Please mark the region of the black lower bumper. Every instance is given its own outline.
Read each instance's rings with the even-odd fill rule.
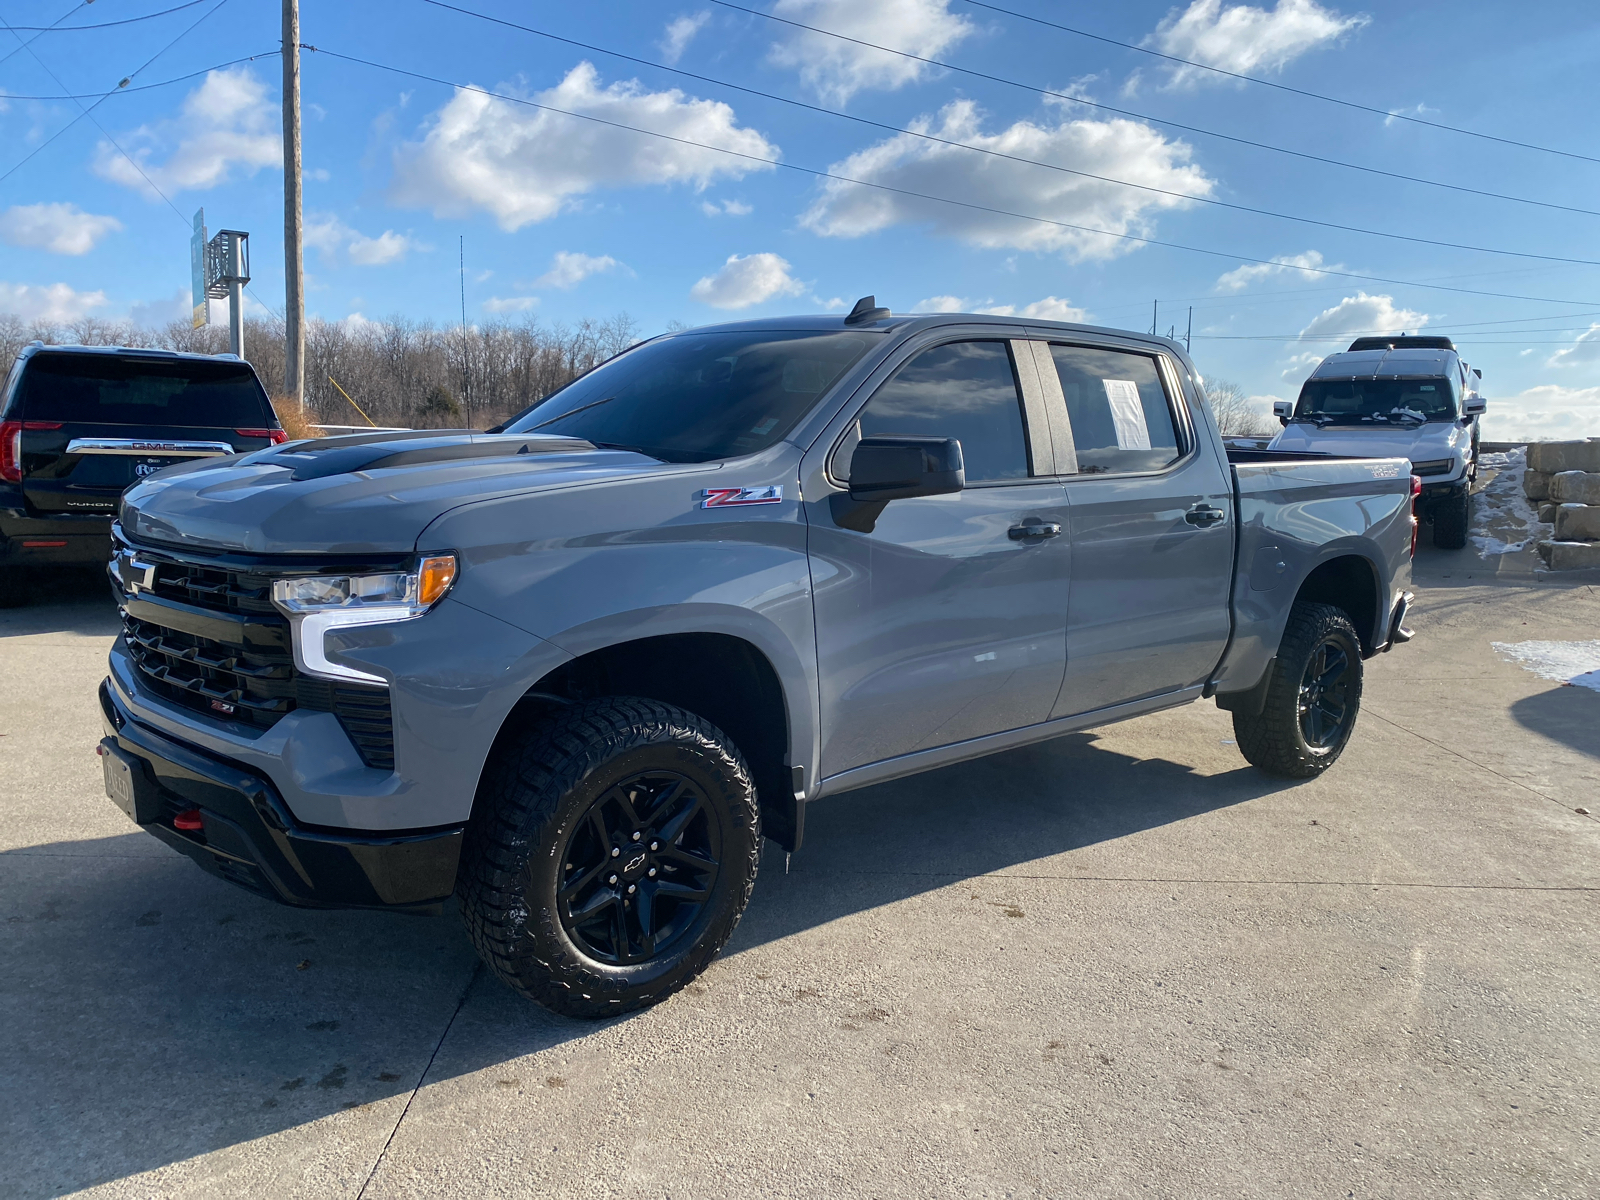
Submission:
[[[25,508],[9,504],[10,497],[0,497],[0,566],[48,566],[105,565],[112,551],[110,535],[112,519],[110,514],[59,514],[48,516],[30,515]]]
[[[1469,480],[1464,478],[1450,482],[1434,483],[1424,482],[1418,500],[1418,511],[1421,516],[1428,517],[1435,506],[1446,503],[1457,502],[1468,493],[1470,486]]]
[[[242,767],[165,736],[132,720],[103,681],[99,692],[107,737],[99,749],[114,760],[107,770],[108,783],[118,762],[126,768],[123,796],[114,796],[140,827],[185,854],[210,873],[266,897],[297,907],[432,910],[453,892],[463,833],[461,826],[401,833],[319,829],[297,825],[270,782]],[[194,824],[197,810],[199,829],[177,827]]]

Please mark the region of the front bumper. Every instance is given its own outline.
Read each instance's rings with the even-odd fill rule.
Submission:
[[[1464,475],[1457,479],[1440,482],[1431,482],[1424,480],[1421,492],[1418,498],[1418,511],[1420,516],[1428,517],[1435,506],[1446,502],[1457,501],[1470,489],[1470,480]]]
[[[125,806],[140,827],[188,856],[209,873],[282,903],[301,907],[433,910],[453,892],[463,833],[462,825],[414,831],[327,829],[297,824],[271,782],[239,765],[166,736],[135,720],[105,681],[98,689],[106,736],[99,749],[131,767],[132,793]],[[200,829],[179,829],[174,820],[193,809],[199,812]]]

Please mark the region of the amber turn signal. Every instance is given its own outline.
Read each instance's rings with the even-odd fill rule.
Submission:
[[[446,593],[452,584],[456,574],[456,559],[452,554],[423,558],[418,575],[418,603],[423,607],[431,606]]]

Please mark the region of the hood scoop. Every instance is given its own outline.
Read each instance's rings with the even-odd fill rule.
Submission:
[[[311,443],[298,443],[292,449],[270,452],[252,460],[259,464],[289,467],[293,481],[318,479],[365,470],[413,466],[454,461],[593,450],[597,447],[583,439],[555,436],[489,435],[432,431],[414,431],[399,434],[357,435]]]

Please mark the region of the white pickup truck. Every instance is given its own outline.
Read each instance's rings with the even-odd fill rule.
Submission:
[[[1478,390],[1482,374],[1462,361],[1447,336],[1389,336],[1357,338],[1347,351],[1327,356],[1304,383],[1297,402],[1278,401],[1273,408],[1284,429],[1270,444],[1269,450],[1328,454],[1335,457],[1406,458],[1422,485],[1417,508],[1418,517],[1431,523],[1433,545],[1446,550],[1464,547],[1468,533],[1471,486],[1477,474],[1479,419],[1487,405]]]

